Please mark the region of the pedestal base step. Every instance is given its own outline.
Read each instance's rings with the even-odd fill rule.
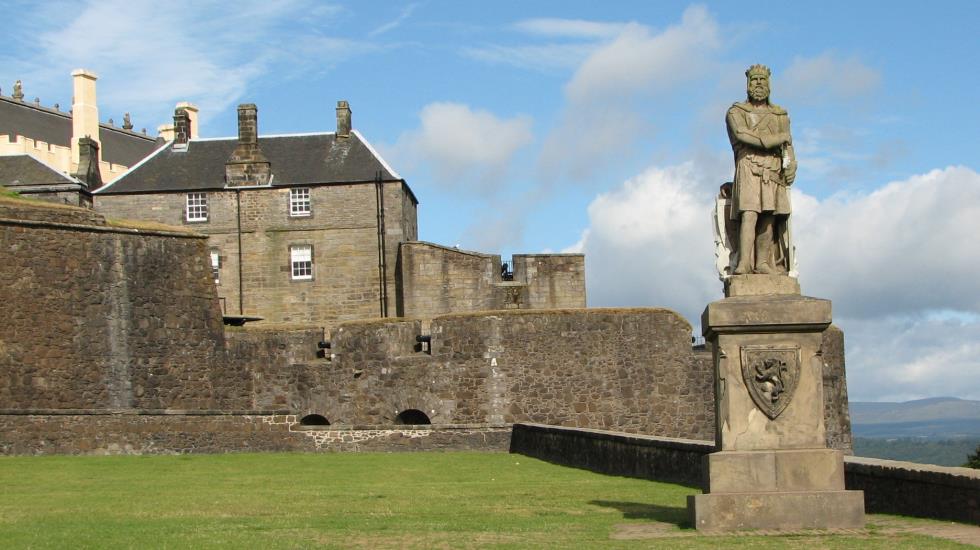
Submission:
[[[809,491],[803,492],[745,493],[713,493],[688,496],[688,511],[693,525],[697,530],[712,531],[768,530],[833,529],[852,529],[863,528],[865,524],[863,491]]]

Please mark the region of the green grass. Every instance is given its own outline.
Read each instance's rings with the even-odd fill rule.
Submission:
[[[366,454],[249,454],[129,457],[0,457],[0,544],[5,548],[205,547],[224,548],[300,548],[316,546],[352,548],[566,547],[759,548],[958,548],[955,544],[920,536],[870,531],[867,535],[700,536],[684,526],[686,495],[695,491],[687,487],[597,474],[553,465],[518,455],[482,453],[432,453]],[[680,536],[639,540],[610,540],[611,535],[646,525]]]

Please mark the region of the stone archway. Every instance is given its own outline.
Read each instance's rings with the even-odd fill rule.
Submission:
[[[408,409],[398,413],[398,414],[394,420],[395,424],[404,425],[430,425],[431,423],[430,417],[420,410],[416,409]]]
[[[329,420],[322,415],[318,414],[308,414],[300,419],[300,425],[305,426],[329,426],[330,424]]]

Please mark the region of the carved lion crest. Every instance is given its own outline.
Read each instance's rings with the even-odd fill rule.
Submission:
[[[799,346],[744,346],[741,350],[741,368],[744,382],[755,405],[772,420],[779,416],[786,408],[793,397],[799,382],[801,366],[801,355]]]

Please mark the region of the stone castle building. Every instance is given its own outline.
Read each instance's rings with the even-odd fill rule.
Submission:
[[[443,313],[498,309],[585,307],[584,255],[576,254],[535,254],[514,256],[512,272],[501,263],[499,256],[465,251],[418,241],[417,198],[407,183],[351,124],[351,108],[345,100],[336,103],[336,131],[310,134],[259,136],[256,105],[238,106],[238,138],[201,139],[194,133],[194,112],[179,106],[174,115],[173,138],[119,178],[95,192],[95,209],[106,216],[175,225],[208,235],[208,257],[226,318],[259,318],[271,323],[318,323],[329,328],[344,320],[385,317],[432,317]]]
[[[96,91],[97,76],[91,71],[80,69],[73,71],[73,99],[70,112],[63,112],[57,104],[50,108],[42,106],[38,98],[27,102],[19,80],[10,96],[0,95],[0,184],[22,194],[57,202],[78,205],[91,205],[91,193],[105,182],[112,181],[149,154],[159,145],[156,138],[134,131],[127,112],[121,126],[100,122]]]

